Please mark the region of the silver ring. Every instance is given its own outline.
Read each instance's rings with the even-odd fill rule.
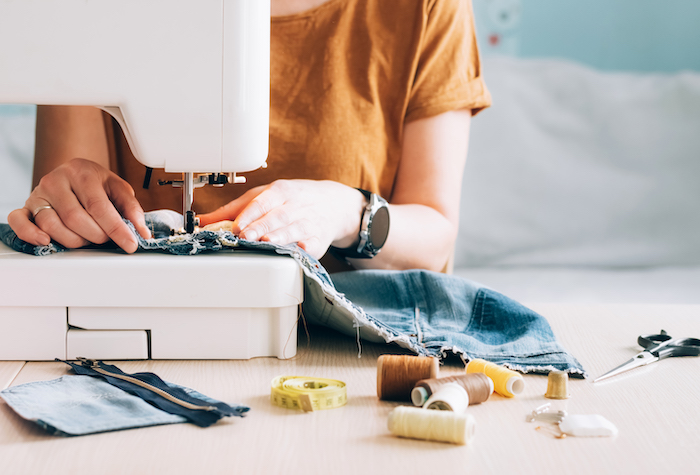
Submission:
[[[35,219],[39,212],[46,209],[53,209],[52,206],[48,205],[43,205],[38,207],[33,211],[32,216]]]

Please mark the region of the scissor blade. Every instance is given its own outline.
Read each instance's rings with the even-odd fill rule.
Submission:
[[[645,350],[621,365],[602,375],[593,381],[594,383],[617,375],[635,368],[646,365],[655,361],[659,358],[646,351]]]

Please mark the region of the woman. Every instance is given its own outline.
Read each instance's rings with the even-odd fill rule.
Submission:
[[[326,253],[331,245],[336,256],[352,255],[359,242],[360,223],[368,200],[364,189],[387,199],[392,227],[381,253],[370,259],[347,258],[354,268],[417,269],[442,270],[450,258],[458,228],[459,198],[471,116],[491,103],[482,80],[469,0],[272,0],[270,154],[267,168],[247,174],[248,184],[197,190],[194,205],[203,224],[234,219],[232,230],[243,238],[284,244],[295,242],[334,270],[343,262]],[[140,234],[148,236],[142,209],[180,208],[179,192],[152,186],[147,190],[141,187],[145,168],[135,161],[113,121],[98,109],[77,107],[39,107],[34,174],[35,188],[23,208],[12,212],[7,220],[20,238],[37,246],[53,239],[70,248],[111,240],[128,252],[134,252],[138,245],[120,216],[130,219]],[[154,171],[153,181],[167,176],[161,171]]]

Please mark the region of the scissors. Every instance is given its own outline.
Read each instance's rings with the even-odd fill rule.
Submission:
[[[700,356],[700,339],[692,338],[674,339],[662,329],[659,334],[645,335],[639,336],[637,341],[639,345],[646,349],[639,353],[634,357],[623,364],[604,374],[593,381],[594,383],[632,369],[652,363],[668,357],[693,356]]]

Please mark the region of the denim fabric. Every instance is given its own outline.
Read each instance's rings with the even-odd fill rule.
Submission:
[[[185,417],[160,410],[137,396],[132,395],[102,380],[88,376],[64,376],[55,380],[34,382],[11,387],[1,391],[0,395],[15,412],[25,419],[35,422],[51,434],[66,436],[74,436],[157,425],[187,422]],[[168,383],[172,388],[179,388],[196,397],[212,403],[218,402],[188,388]],[[244,412],[249,408],[242,406],[233,406]]]
[[[158,249],[178,254],[196,254],[201,252],[240,249],[273,252],[294,258],[304,272],[305,298],[303,306],[304,315],[310,323],[324,325],[353,336],[375,342],[393,342],[420,355],[444,357],[449,353],[459,354],[465,361],[475,358],[483,358],[523,372],[546,373],[554,369],[566,371],[576,376],[585,376],[585,371],[577,360],[561,347],[544,317],[508,298],[479,284],[453,276],[422,270],[398,271],[356,271],[334,274],[332,279],[319,262],[296,245],[279,246],[270,243],[245,241],[226,231],[205,231],[183,236],[172,236],[164,221],[173,222],[173,212],[159,211],[146,214],[147,224],[155,231],[152,239],[144,239],[138,236],[140,250]]]
[[[63,251],[67,249],[57,243],[51,243],[47,246],[35,246],[24,241],[18,238],[10,226],[4,223],[0,223],[0,240],[9,247],[16,251],[28,254],[34,254],[38,256],[41,256]]]
[[[68,361],[62,361],[72,368],[76,374],[89,376],[106,381],[111,385],[138,397],[149,403],[157,408],[170,414],[179,415],[191,422],[201,427],[207,427],[215,423],[223,417],[242,416],[250,409],[243,406],[236,406],[232,407],[225,403],[217,401],[205,400],[196,397],[191,390],[174,386],[164,381],[155,374],[146,372],[129,374],[121,371],[118,367],[99,361],[90,361],[91,365],[73,363]],[[179,400],[198,406],[211,406],[211,410],[194,409],[185,407],[150,389],[119,377],[126,376],[133,380],[137,380],[172,396]],[[95,368],[103,371],[98,373]]]

